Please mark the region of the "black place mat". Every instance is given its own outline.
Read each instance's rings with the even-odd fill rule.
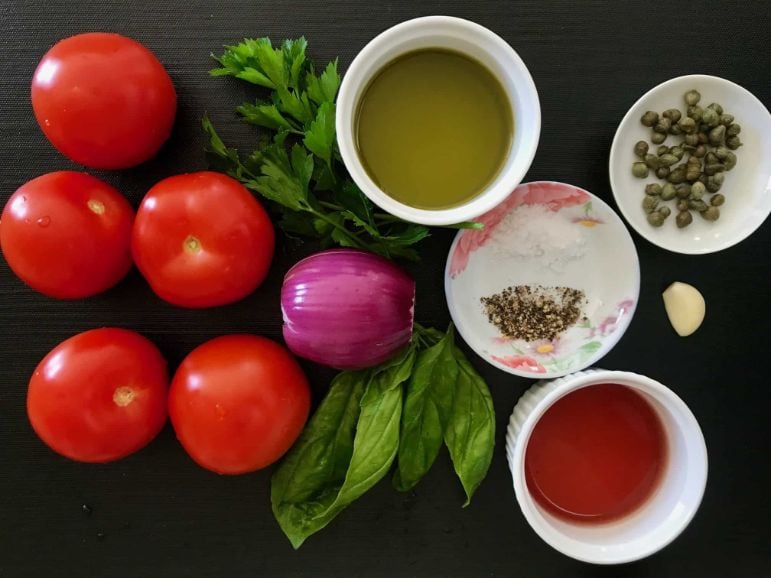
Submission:
[[[704,502],[692,524],[676,542],[648,560],[617,568],[590,567],[554,552],[531,531],[516,506],[504,452],[504,429],[512,406],[531,382],[506,375],[471,357],[490,384],[498,416],[497,450],[489,474],[470,507],[461,509],[462,493],[444,456],[412,494],[397,494],[385,480],[294,553],[269,512],[269,472],[222,478],[196,467],[177,443],[169,426],[148,448],[125,460],[104,466],[83,466],[55,456],[34,436],[25,415],[26,382],[38,361],[57,343],[76,332],[105,325],[129,326],[157,342],[173,368],[192,347],[221,333],[250,332],[280,338],[279,288],[284,271],[303,253],[280,246],[269,280],[255,293],[236,305],[214,310],[188,311],[171,308],[156,298],[136,272],[109,293],[83,302],[67,303],[47,299],[26,288],[0,264],[0,576],[317,576],[554,577],[577,576],[677,577],[771,576],[771,461],[767,455],[771,436],[768,338],[771,229],[768,223],[748,240],[716,255],[693,257],[666,253],[634,235],[642,266],[641,302],[628,333],[600,366],[641,372],[668,384],[690,405],[705,432],[710,456],[710,475]],[[339,55],[343,69],[370,38],[391,25],[418,15],[447,14],[469,18],[493,29],[513,45],[529,67],[539,91],[544,116],[540,148],[526,180],[556,179],[582,186],[612,203],[607,174],[608,151],[617,123],[639,95],[665,79],[686,73],[710,73],[738,82],[767,104],[771,102],[771,57],[768,48],[769,5],[765,0],[738,2],[473,1],[205,1],[3,0],[0,4],[0,188],[3,203],[21,183],[44,172],[75,167],[51,148],[35,123],[29,103],[29,82],[38,59],[58,38],[85,31],[111,30],[142,40],[166,64],[179,92],[179,114],[172,139],[156,159],[131,171],[99,174],[137,204],[150,185],[168,175],[204,168],[199,118],[207,111],[229,142],[246,149],[254,132],[237,121],[231,109],[252,93],[242,84],[208,77],[209,53],[246,36],[307,37],[312,55],[321,63]],[[423,247],[423,263],[412,269],[418,282],[418,320],[442,327],[449,319],[442,293],[442,271],[452,232],[436,231]],[[675,278],[691,282],[703,291],[709,308],[704,326],[692,337],[682,341],[669,329],[659,292]],[[306,364],[318,402],[334,373]]]

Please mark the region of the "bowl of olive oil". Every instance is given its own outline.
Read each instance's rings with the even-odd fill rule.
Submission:
[[[406,21],[378,35],[356,56],[343,79],[337,104],[336,127],[341,156],[355,183],[377,206],[405,220],[430,225],[447,225],[472,219],[500,204],[523,179],[534,157],[540,134],[540,107],[537,91],[527,68],[511,46],[493,32],[473,22],[454,17],[432,16]]]

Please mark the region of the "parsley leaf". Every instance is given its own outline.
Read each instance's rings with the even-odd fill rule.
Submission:
[[[328,101],[320,105],[317,111],[315,119],[311,122],[303,140],[303,144],[318,157],[322,159],[329,165],[331,165],[333,147],[335,144],[335,105]]]

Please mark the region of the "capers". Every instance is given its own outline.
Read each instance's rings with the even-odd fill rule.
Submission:
[[[661,227],[674,210],[666,204],[673,200],[677,211],[676,222],[678,228],[687,227],[693,220],[692,211],[698,211],[706,221],[716,221],[720,214],[719,207],[725,203],[725,196],[718,193],[724,182],[726,172],[732,170],[737,165],[737,156],[733,151],[742,146],[740,138],[741,128],[732,114],[725,112],[721,105],[714,102],[703,108],[699,104],[702,96],[696,89],[684,93],[685,109],[669,108],[660,113],[648,110],[641,117],[641,123],[652,130],[648,139],[635,142],[633,149],[637,160],[631,165],[634,177],[647,178],[651,173],[665,183],[646,183],[642,207],[650,224],[656,227]],[[672,147],[664,144],[669,134],[676,138]]]
[[[659,133],[666,134],[672,126],[672,122],[669,118],[661,117],[658,121],[653,127],[654,131]]]
[[[700,200],[696,200],[690,199],[688,202],[689,209],[694,210],[700,212],[706,211],[708,209],[708,205],[704,201]]]
[[[676,223],[678,228],[683,228],[689,225],[692,221],[692,217],[691,213],[687,210],[680,210],[676,217]]]
[[[675,169],[671,169],[670,173],[667,178],[668,182],[675,184],[683,183],[686,179],[686,168],[682,165],[678,165]]]
[[[677,158],[677,160],[681,160],[684,154],[684,149],[680,146],[674,146],[670,149],[669,153]]]
[[[709,107],[703,111],[701,118],[701,122],[706,128],[710,128],[715,126],[719,124],[719,114]]]
[[[730,150],[722,146],[715,149],[713,153],[717,160],[721,161],[725,161],[729,154],[733,154]]]
[[[718,115],[722,115],[723,113],[723,108],[720,104],[712,102],[706,108],[714,110]]]
[[[687,184],[681,184],[676,187],[676,196],[680,199],[685,199],[689,198],[691,191],[691,186]]]
[[[658,211],[654,211],[649,213],[647,217],[648,223],[655,227],[659,227],[662,226],[666,218],[663,214]]]
[[[685,177],[687,181],[692,182],[697,181],[701,174],[701,169],[699,165],[691,165],[689,164],[686,170]]]
[[[722,125],[720,125],[712,129],[711,129],[708,135],[709,143],[714,146],[718,146],[722,145],[725,139],[726,127]]]
[[[714,175],[725,170],[725,166],[721,163],[713,163],[711,164],[707,164],[704,169],[704,173],[710,176]]]
[[[730,114],[721,114],[719,118],[719,123],[727,127],[731,125],[732,124],[734,120],[734,116]]]
[[[673,154],[668,153],[656,158],[661,166],[670,167],[678,162],[679,158]]]
[[[643,198],[642,205],[643,210],[647,213],[650,213],[654,211],[658,205],[659,199],[654,196],[647,195]]]
[[[643,162],[635,162],[632,166],[632,173],[635,177],[640,178],[645,178],[648,176],[649,172],[648,166]]]
[[[696,131],[696,123],[694,119],[687,117],[682,117],[678,123],[683,132],[690,134]]]
[[[701,120],[703,114],[703,110],[700,106],[696,105],[690,105],[687,110],[687,116],[697,122]]]
[[[645,186],[645,191],[646,195],[651,195],[656,196],[660,195],[662,191],[662,186],[657,183],[651,183]]]
[[[658,122],[659,118],[658,113],[652,111],[648,111],[643,114],[641,118],[641,122],[644,126],[648,127],[652,127]]]
[[[704,183],[697,181],[691,185],[690,194],[690,198],[695,200],[699,200],[703,197],[706,192],[706,187]]]
[[[690,133],[690,134],[685,135],[684,141],[687,145],[695,147],[699,144],[699,141],[698,134],[694,133]]]
[[[722,182],[715,180],[715,178],[722,175],[722,172],[714,176],[707,177],[706,181],[705,186],[708,192],[713,193],[717,193],[720,189],[722,185]]]
[[[726,157],[723,162],[724,162],[725,170],[728,171],[732,170],[736,165],[737,161],[737,157],[734,153],[729,151]]]
[[[672,123],[676,123],[681,119],[682,113],[677,109],[668,109],[663,112],[661,116],[670,119]]]
[[[666,183],[661,189],[660,195],[662,200],[667,201],[672,200],[676,195],[676,189],[674,185],[670,183]]]
[[[685,93],[684,98],[686,104],[690,106],[696,105],[700,101],[701,97],[700,93],[697,91],[692,89]]]
[[[653,154],[649,153],[644,156],[644,161],[647,167],[654,170],[658,168],[662,164],[660,159],[661,158]]]

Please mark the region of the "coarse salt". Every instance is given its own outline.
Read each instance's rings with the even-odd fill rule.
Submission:
[[[563,272],[569,263],[583,256],[586,251],[586,241],[581,227],[560,211],[553,211],[543,205],[520,205],[509,212],[492,232],[488,244],[497,254],[523,260],[533,261],[539,265],[557,272]]]

